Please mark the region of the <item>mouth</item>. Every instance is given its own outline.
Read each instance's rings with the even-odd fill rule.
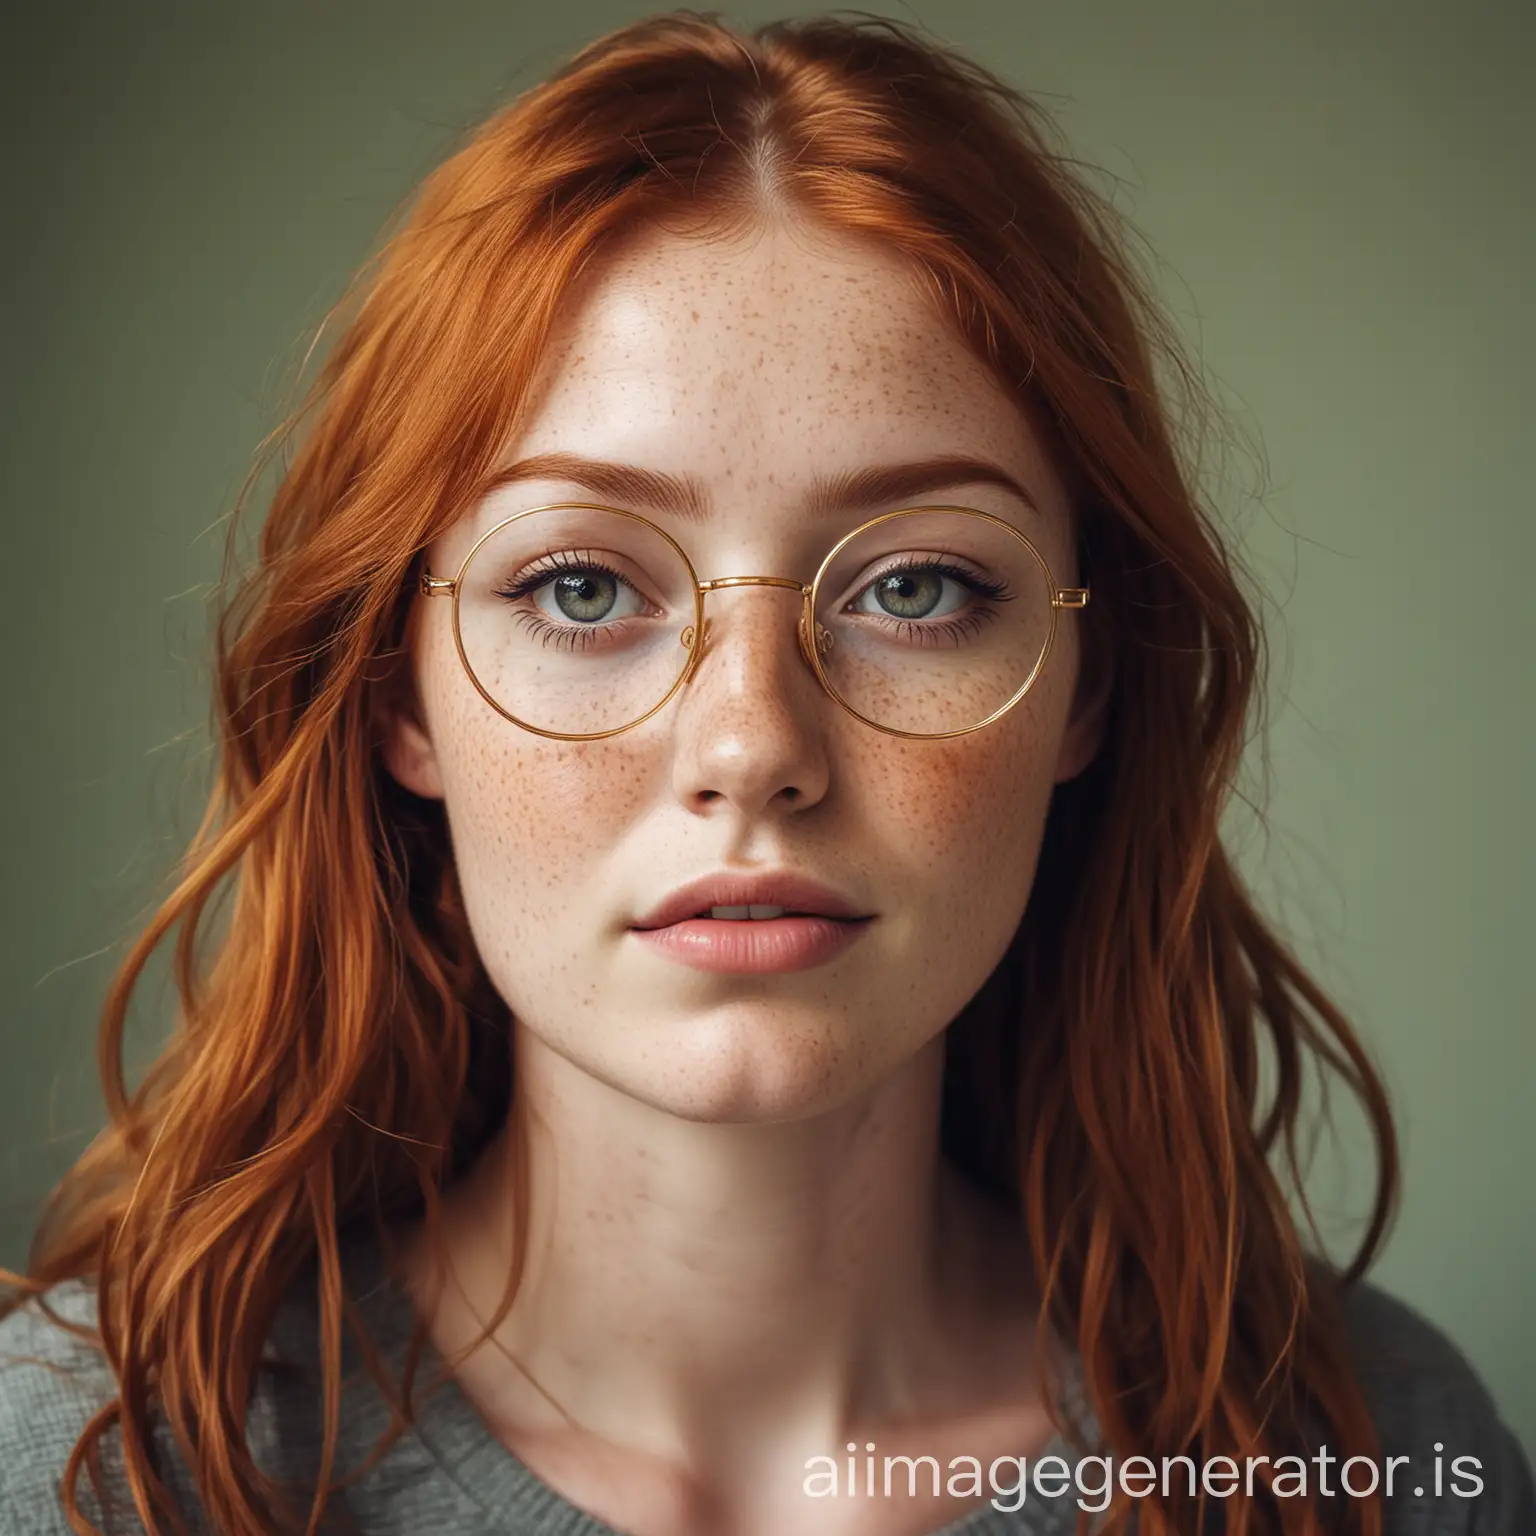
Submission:
[[[685,925],[712,925],[803,924],[810,921],[843,926],[865,922],[872,915],[833,887],[792,869],[745,874],[724,870],[697,879],[677,889],[630,923],[631,930],[644,933]]]
[[[752,904],[748,905],[718,905],[672,918],[669,922],[631,923],[630,932],[650,933],[672,928],[713,924],[755,925],[803,922],[828,923],[848,927],[858,927],[873,921],[873,915],[843,916],[818,911],[793,909],[771,904]]]
[[[784,918],[820,917],[833,921],[861,921],[866,919],[849,919],[833,917],[828,914],[789,909],[781,906],[765,904],[713,906],[695,913],[689,920],[704,920],[738,922],[745,921],[769,921]]]
[[[631,929],[632,935],[657,956],[698,971],[741,975],[795,972],[825,965],[848,951],[873,921],[873,915],[842,917],[770,904],[716,905],[668,923]]]

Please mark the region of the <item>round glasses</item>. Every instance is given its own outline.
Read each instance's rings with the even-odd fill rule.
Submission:
[[[543,737],[595,740],[629,729],[654,715],[685,685],[700,661],[708,635],[703,602],[708,591],[752,585],[786,588],[802,597],[797,633],[802,656],[828,694],[863,723],[897,737],[941,738],[966,734],[996,721],[1029,691],[1050,654],[1060,609],[1087,606],[1088,588],[1057,588],[1043,556],[1023,533],[999,517],[971,508],[928,506],[883,513],[837,541],[809,585],[783,576],[733,576],[700,582],[683,548],[661,528],[635,512],[589,503],[561,503],[524,510],[501,521],[475,543],[451,581],[423,573],[418,588],[425,596],[452,596],[456,647],[474,687],[508,720]]]

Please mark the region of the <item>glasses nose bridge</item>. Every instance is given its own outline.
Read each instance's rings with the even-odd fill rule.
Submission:
[[[812,591],[812,587],[789,577],[763,576],[733,576],[714,579],[697,583],[701,594],[724,588],[755,585],[777,587],[792,590],[804,597]]]
[[[796,622],[796,633],[800,652],[809,669],[820,678],[820,672],[810,648],[810,638],[806,631],[805,615],[814,586],[789,577],[748,575],[717,578],[697,583],[700,596],[699,612],[703,620],[703,634],[696,641],[692,625],[684,633],[683,639],[691,653],[683,681],[690,681],[702,656],[709,632],[709,619],[704,610],[704,597],[710,592],[723,589],[753,586],[765,586],[791,591],[801,599],[801,612]]]

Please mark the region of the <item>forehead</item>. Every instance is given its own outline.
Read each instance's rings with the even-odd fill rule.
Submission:
[[[1062,493],[1024,417],[897,256],[869,242],[774,225],[730,241],[645,230],[596,262],[568,297],[536,375],[520,429],[502,462],[562,451],[697,478],[711,505],[793,503],[817,480],[878,465],[944,456],[990,459],[1027,487],[1040,512],[1053,519],[1061,513]],[[966,501],[1006,512],[994,490],[990,502],[972,494]]]

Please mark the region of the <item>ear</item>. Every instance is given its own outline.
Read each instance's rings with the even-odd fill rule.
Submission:
[[[1094,759],[1100,747],[1106,727],[1114,680],[1113,660],[1106,645],[1095,643],[1097,636],[1090,632],[1085,638],[1071,713],[1062,740],[1054,777],[1056,783],[1067,782],[1082,773]]]
[[[444,799],[443,784],[435,749],[427,730],[421,720],[414,693],[408,685],[382,690],[374,712],[374,733],[381,759],[391,776],[405,788],[424,798]]]

